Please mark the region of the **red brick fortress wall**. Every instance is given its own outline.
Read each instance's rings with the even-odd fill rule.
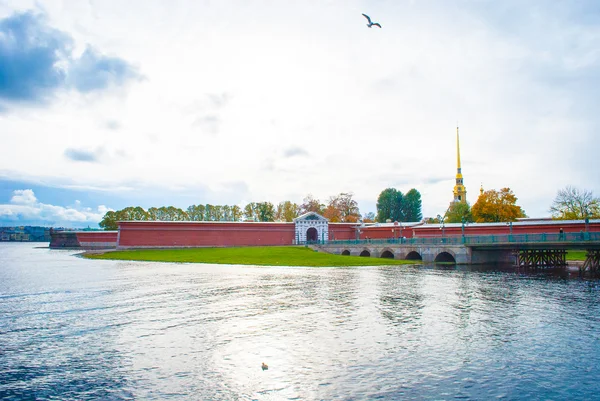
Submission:
[[[50,248],[54,249],[67,248],[101,249],[106,249],[115,248],[117,243],[118,231],[52,231],[51,234]]]
[[[295,228],[294,223],[288,223],[270,222],[266,223],[252,222],[169,222],[125,221],[119,223],[119,240],[117,246],[121,248],[144,248],[234,246],[288,245],[293,245],[295,238]]]

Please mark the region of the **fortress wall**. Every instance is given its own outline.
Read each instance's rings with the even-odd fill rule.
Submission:
[[[54,249],[67,248],[103,249],[112,248],[116,247],[118,232],[114,231],[51,231],[51,235],[50,248]]]
[[[356,240],[356,224],[340,223],[329,223],[329,240]]]
[[[273,245],[293,245],[295,238],[294,223],[263,223],[217,222],[132,222],[119,222],[119,228],[120,232],[117,247],[122,248],[168,247],[200,247],[223,246],[250,246]]]

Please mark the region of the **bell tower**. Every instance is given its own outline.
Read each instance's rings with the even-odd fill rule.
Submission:
[[[457,166],[456,183],[454,187],[453,193],[454,197],[453,202],[466,203],[466,189],[463,182],[463,178],[461,170],[460,152],[459,139],[459,129],[457,125],[456,134],[457,158]]]

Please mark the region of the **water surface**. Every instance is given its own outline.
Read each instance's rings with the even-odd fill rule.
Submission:
[[[480,269],[412,266],[341,268],[292,268],[86,260],[75,256],[73,251],[41,249],[25,244],[0,244],[0,399],[15,400],[134,400],[208,400],[215,399],[238,400],[489,399],[596,399],[600,390],[599,378],[600,288],[597,281],[568,279],[561,275]],[[269,364],[269,370],[262,371],[261,362]]]

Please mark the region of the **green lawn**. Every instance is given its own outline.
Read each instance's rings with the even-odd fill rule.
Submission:
[[[413,261],[335,255],[314,251],[310,248],[297,246],[278,246],[276,247],[246,247],[224,248],[198,248],[176,249],[154,249],[115,251],[97,254],[93,253],[85,254],[85,258],[96,259],[177,262],[253,265],[276,266],[306,266],[317,267],[326,266],[330,267],[347,266],[369,266],[405,264],[413,264],[421,262]]]
[[[586,251],[584,250],[568,250],[567,253],[566,258],[569,262],[569,260],[574,261],[585,261],[586,259]]]

